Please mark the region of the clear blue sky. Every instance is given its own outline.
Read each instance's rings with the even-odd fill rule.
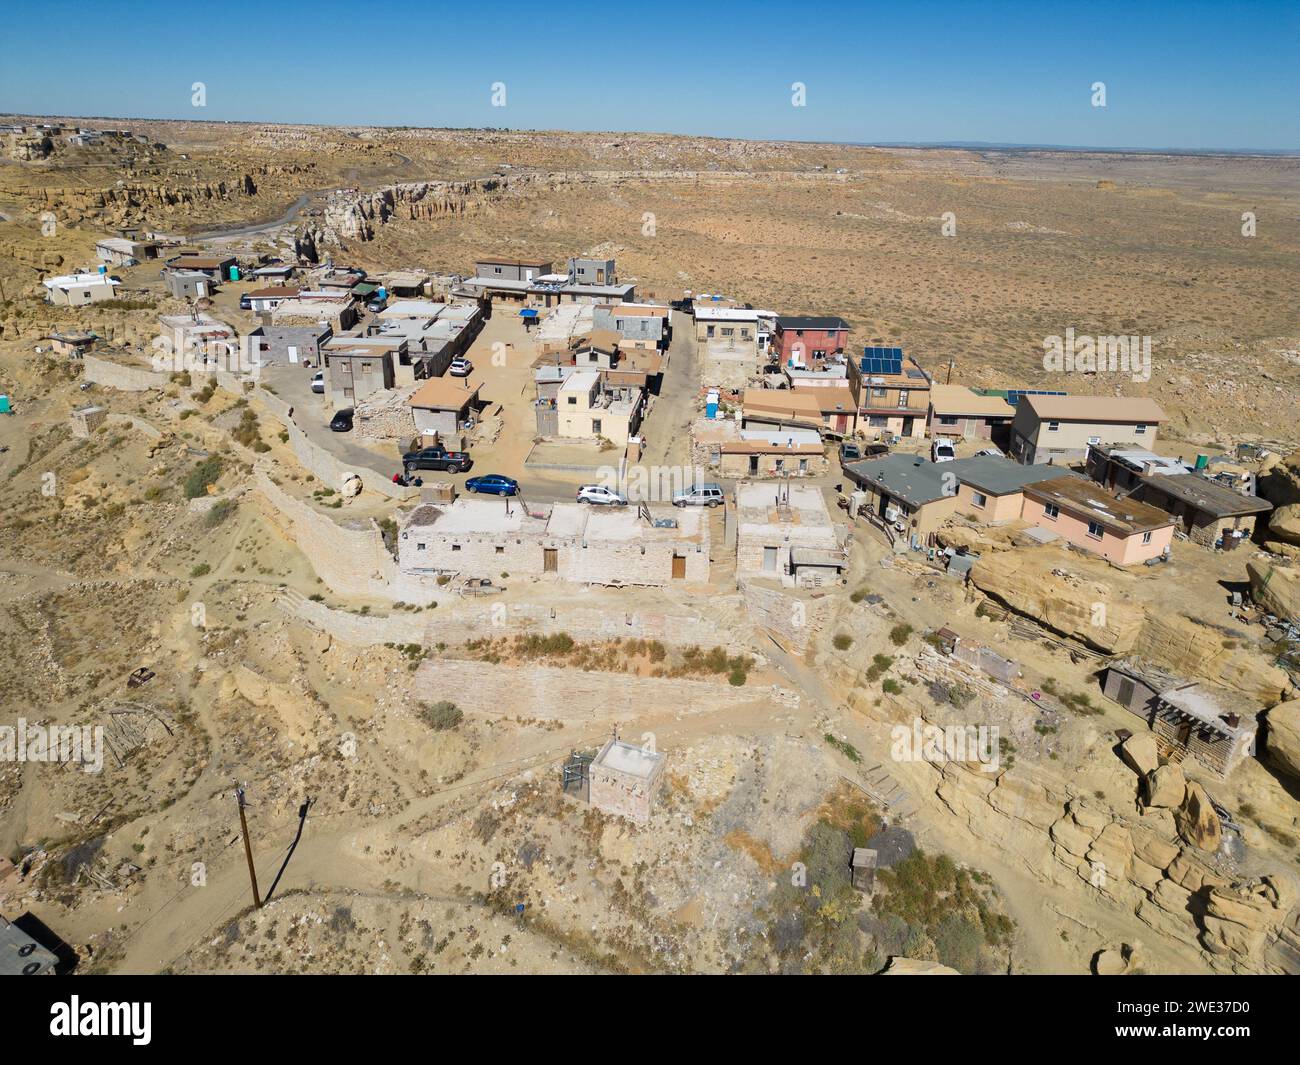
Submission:
[[[823,4],[804,0],[594,5],[538,0],[466,0],[457,4],[298,3],[278,0],[204,3],[129,1],[31,9],[22,39],[9,39],[0,55],[0,111],[49,114],[390,125],[651,131],[742,137],[861,142],[976,141],[1127,147],[1300,149],[1300,4],[1293,0],[1248,3],[1166,2],[912,2]],[[807,85],[807,107],[791,107],[791,83]],[[191,84],[206,83],[207,107],[191,107]],[[1091,85],[1105,82],[1107,107],[1090,106]],[[492,83],[506,85],[506,108],[491,106]]]

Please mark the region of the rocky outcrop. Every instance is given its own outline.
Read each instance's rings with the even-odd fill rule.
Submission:
[[[1300,698],[1278,704],[1266,712],[1267,733],[1265,750],[1271,765],[1293,777],[1300,778]]]
[[[1142,971],[1144,955],[1141,944],[1122,943],[1101,950],[1094,956],[1092,966],[1095,975],[1131,975]]]
[[[1279,617],[1287,619],[1300,619],[1300,567],[1277,565],[1266,560],[1250,559],[1246,565],[1252,597],[1263,609]]]
[[[1134,654],[1181,675],[1244,694],[1264,705],[1277,701],[1290,686],[1286,673],[1223,631],[1189,617],[1148,609],[1139,601],[1122,595],[1108,582],[1096,580],[1050,565],[1051,555],[1044,562],[1022,552],[997,552],[983,556],[971,571],[971,580],[979,589],[1016,612],[1029,617],[1057,633],[1078,640],[1108,654]]]
[[[1059,570],[1028,569],[1020,552],[999,552],[981,558],[972,569],[970,579],[980,589],[1019,613],[1032,617],[1058,633],[1074,638],[1107,654],[1123,654],[1132,650],[1145,621],[1145,613],[1140,605],[1114,601],[1108,585]],[[1094,605],[1105,604],[1104,617],[1099,625]]]
[[[1222,828],[1220,819],[1202,785],[1196,782],[1191,782],[1186,785],[1184,797],[1175,817],[1180,836],[1187,842],[1208,853],[1216,851],[1222,841]]]
[[[1257,955],[1268,937],[1275,932],[1279,921],[1287,915],[1295,901],[1291,888],[1280,878],[1264,877],[1235,887],[1215,886],[1209,889],[1205,906],[1203,944],[1212,954],[1245,957]]]
[[[1268,524],[1269,531],[1276,538],[1292,544],[1300,544],[1300,503],[1291,503],[1276,508],[1271,515]]]

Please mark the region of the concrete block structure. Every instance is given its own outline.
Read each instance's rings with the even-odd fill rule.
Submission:
[[[838,580],[847,563],[845,552],[833,525],[820,488],[803,484],[746,482],[736,486],[737,577],[767,577],[787,586],[814,586]]]
[[[558,503],[532,511],[516,498],[477,499],[461,498],[450,504],[421,503],[407,518],[398,536],[398,565],[403,573],[422,575],[458,575],[466,578],[547,577],[579,584],[653,586],[708,584],[710,533],[708,515],[700,510],[671,510],[660,516],[640,507],[597,508],[575,503]]]
[[[655,795],[661,785],[666,766],[666,757],[662,754],[615,739],[607,741],[589,767],[589,802],[605,813],[625,818],[637,824],[649,823],[653,808]]]
[[[70,416],[73,436],[81,438],[89,437],[96,429],[106,421],[108,414],[107,408],[99,406],[93,405],[74,409]]]

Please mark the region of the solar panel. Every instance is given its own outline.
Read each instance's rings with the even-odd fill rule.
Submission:
[[[1012,405],[1017,405],[1021,397],[1029,395],[1063,396],[1068,394],[1064,391],[1042,390],[1013,389],[1007,391],[1007,402]]]
[[[901,375],[903,354],[901,347],[888,347],[868,346],[863,348],[863,356],[860,365],[862,372],[873,375]]]

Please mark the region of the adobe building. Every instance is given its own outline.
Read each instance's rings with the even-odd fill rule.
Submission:
[[[460,498],[449,504],[422,503],[407,518],[398,537],[398,566],[404,574],[497,579],[503,572],[515,577],[547,577],[579,584],[648,586],[703,585],[709,581],[710,530],[708,513],[696,508],[671,509],[660,515],[643,506],[597,508],[577,503],[558,503],[530,510],[520,499],[507,497],[490,499]]]
[[[588,768],[589,802],[603,812],[624,818],[642,825],[649,822],[656,793],[661,785],[666,765],[666,755],[611,738],[602,748]]]

